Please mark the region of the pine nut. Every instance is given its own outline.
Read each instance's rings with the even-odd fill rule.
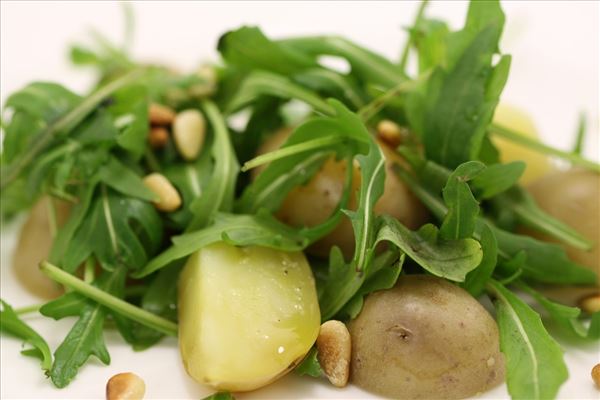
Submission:
[[[143,399],[145,392],[145,383],[140,377],[132,373],[129,372],[125,373],[119,373],[110,378],[106,386],[106,400],[139,400]]]
[[[146,176],[143,181],[148,188],[158,196],[158,200],[154,202],[155,207],[160,211],[169,212],[175,211],[180,207],[182,202],[181,197],[174,186],[171,183],[164,175],[157,173],[153,173]]]
[[[600,294],[594,294],[589,296],[585,297],[579,301],[579,306],[585,313],[592,314],[600,311]]]
[[[394,148],[398,147],[402,143],[403,135],[402,128],[397,124],[393,121],[384,119],[379,122],[377,126],[377,132],[379,137],[385,142],[389,145]]]
[[[159,149],[164,148],[167,144],[169,140],[169,133],[167,129],[163,127],[152,127],[149,132],[148,139],[150,146],[155,149]]]
[[[159,104],[155,103],[151,103],[148,111],[150,124],[153,125],[163,126],[172,124],[175,117],[175,111],[169,107]]]
[[[348,383],[351,354],[351,339],[347,328],[344,323],[334,320],[330,320],[322,324],[320,330],[316,343],[318,354],[318,360],[325,374],[331,383],[337,387],[344,387]]]
[[[592,369],[591,371],[591,375],[594,382],[599,389],[600,389],[600,364],[596,364]]]
[[[205,120],[202,114],[198,110],[188,109],[177,114],[173,123],[173,135],[176,147],[181,156],[188,161],[194,160],[200,152],[205,138]]]

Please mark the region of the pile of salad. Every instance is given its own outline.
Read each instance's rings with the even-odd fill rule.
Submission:
[[[2,111],[1,220],[28,212],[14,256],[14,272],[21,283],[48,302],[17,310],[2,299],[1,330],[32,345],[23,355],[38,357],[50,384],[66,388],[92,356],[107,364],[111,361],[102,331],[116,329],[135,351],[149,349],[166,336],[178,337],[182,361],[191,378],[220,392],[215,398],[232,398],[230,393],[259,389],[289,372],[328,380],[339,388],[351,383],[381,396],[399,398],[466,398],[505,382],[512,398],[553,399],[568,376],[563,351],[550,333],[590,341],[600,339],[599,165],[580,156],[585,128],[578,129],[574,151],[557,150],[536,141],[521,112],[497,107],[512,61],[499,47],[505,18],[498,1],[471,1],[464,28],[453,32],[445,22],[425,16],[427,1],[420,6],[400,60],[389,60],[338,35],[270,39],[257,27],[245,26],[222,35],[217,45],[222,61],[185,75],[164,66],[135,63],[124,50],[100,38],[97,48],[72,47],[72,62],[97,70],[98,82],[90,94],[81,96],[56,83],[34,82],[8,97]],[[53,350],[20,316],[34,312],[50,318],[78,317],[60,345]],[[135,376],[114,376],[107,388],[107,398],[139,398],[144,392]],[[350,65],[347,72],[323,65],[323,55]],[[564,159],[570,167],[557,170],[550,158]],[[493,301],[493,313],[478,301]]]

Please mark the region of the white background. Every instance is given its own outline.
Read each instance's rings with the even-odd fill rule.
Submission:
[[[274,37],[305,34],[340,34],[396,60],[406,37],[402,28],[411,24],[416,7],[414,2],[167,2],[155,1],[133,3],[136,19],[133,54],[138,60],[166,62],[182,70],[190,70],[205,60],[217,60],[216,41],[223,32],[243,24],[260,25],[267,35]],[[598,159],[599,61],[600,42],[598,2],[556,1],[504,1],[507,20],[501,50],[513,55],[511,75],[501,100],[522,108],[531,114],[545,141],[564,149],[570,149],[579,113],[584,110],[588,116],[589,132],[586,150],[587,156]],[[68,43],[89,43],[89,30],[93,28],[118,43],[122,41],[124,30],[123,14],[119,4],[107,1],[99,2],[12,2],[2,1],[0,31],[0,97],[3,102],[9,94],[33,80],[57,81],[81,93],[89,89],[92,79],[89,71],[76,69],[70,66],[67,57]],[[84,367],[78,377],[66,390],[55,390],[43,377],[35,361],[18,355],[20,342],[2,337],[1,346],[1,398],[102,398],[106,380],[115,373],[132,370],[142,376],[147,383],[147,398],[200,398],[210,392],[185,377],[174,340],[166,340],[161,346],[142,353],[132,353],[114,333],[106,335],[112,358],[111,366],[105,367],[94,359]],[[239,398],[368,398],[367,394],[356,389],[336,390],[322,382],[289,377],[266,389]],[[560,398],[582,399],[599,397],[589,378],[590,367],[600,360],[599,349],[593,345],[586,348],[566,347],[572,377],[559,394]],[[1,296],[17,307],[39,302],[13,283],[9,262],[14,242],[14,226],[7,226],[2,235],[1,270]],[[467,3],[446,1],[432,3],[427,14],[447,20],[457,29],[463,22]],[[48,340],[52,349],[58,345],[73,321],[53,322],[34,318],[29,320]],[[506,390],[502,387],[484,394],[484,398],[507,398]]]

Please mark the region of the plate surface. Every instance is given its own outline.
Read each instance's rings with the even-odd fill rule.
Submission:
[[[133,3],[136,19],[134,54],[138,59],[160,61],[188,71],[202,60],[216,60],[215,44],[222,32],[244,24],[259,25],[269,35],[274,37],[307,34],[341,34],[392,58],[398,58],[405,36],[401,28],[410,25],[417,3],[403,2],[157,2]],[[585,111],[589,118],[586,154],[598,160],[598,109],[600,29],[598,2],[505,2],[503,6],[508,17],[501,51],[513,55],[512,71],[502,100],[529,111],[546,142],[565,149],[571,146],[579,111]],[[77,91],[85,91],[92,81],[89,71],[76,70],[68,65],[67,44],[77,42],[89,42],[89,27],[120,43],[123,35],[123,19],[119,4],[110,2],[1,2],[0,47],[1,100],[33,79],[58,81]],[[60,399],[71,398],[103,398],[106,380],[117,372],[132,371],[143,377],[147,385],[146,398],[164,399],[202,398],[212,391],[196,384],[187,377],[180,361],[175,339],[166,341],[146,352],[135,353],[113,332],[107,332],[105,336],[112,360],[109,367],[91,359],[68,389],[56,390],[43,376],[36,361],[19,355],[20,341],[1,336],[0,398]],[[338,390],[324,382],[290,375],[267,388],[237,397],[241,399],[274,399],[377,398],[354,387]],[[600,361],[600,350],[596,344],[578,348],[563,342],[571,377],[558,394],[561,399],[598,399],[600,394],[594,387],[589,374],[592,366]],[[16,284],[10,265],[19,221],[1,228],[1,296],[16,307],[40,302]],[[56,348],[72,324],[71,320],[55,321],[33,316],[26,320],[49,341],[51,348]],[[466,11],[466,2],[433,2],[429,14],[450,21],[455,28],[461,25]],[[509,398],[504,386],[481,395],[485,399]]]

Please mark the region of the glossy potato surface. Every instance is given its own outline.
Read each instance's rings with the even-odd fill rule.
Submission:
[[[304,185],[293,189],[285,199],[276,215],[282,221],[293,226],[315,226],[327,220],[335,210],[343,194],[347,166],[345,161],[337,161],[332,158],[325,162],[317,174]],[[391,168],[394,163],[405,165],[404,161],[397,153],[382,142],[378,142],[386,158],[386,177],[384,185],[384,193],[375,206],[375,213],[380,214],[388,214],[398,219],[411,229],[416,229],[426,222],[428,217],[427,210],[394,173]],[[355,244],[352,226],[349,220],[345,215],[339,224],[332,232],[310,247],[307,251],[311,254],[327,258],[330,248],[334,245],[339,246],[346,257],[350,258],[353,254]],[[270,137],[259,149],[259,155],[276,149],[280,147],[291,133],[291,129],[282,129]],[[350,199],[348,208],[354,210],[357,206],[357,194],[360,188],[361,177],[359,166],[355,163],[353,167],[353,180],[351,189],[354,194]]]
[[[351,380],[357,385],[369,391],[386,397],[408,399],[453,399],[473,396],[502,382],[504,375],[504,359],[499,350],[498,326],[489,314],[475,299],[462,289],[440,278],[423,275],[406,275],[401,277],[394,288],[373,293],[367,297],[362,312],[349,325],[352,341]]]
[[[288,253],[261,247],[237,247],[220,242],[204,248],[190,257],[180,277],[179,294],[179,346],[184,365],[189,375],[197,381],[221,390],[246,391],[262,387],[288,372],[305,356],[317,338],[320,325],[320,314],[314,280],[310,267],[301,252]]]

